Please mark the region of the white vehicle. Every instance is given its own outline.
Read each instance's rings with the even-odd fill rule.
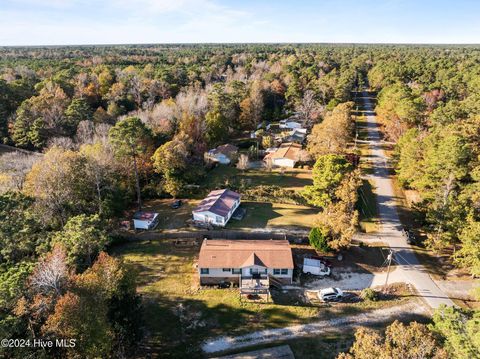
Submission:
[[[303,273],[316,275],[323,276],[329,276],[331,273],[331,269],[321,261],[316,259],[308,258],[304,258],[303,267],[302,272],[303,270]]]
[[[330,287],[330,288],[321,289],[318,293],[318,298],[323,301],[326,302],[334,301],[338,301],[342,299],[344,295],[343,291],[341,289],[337,288]]]

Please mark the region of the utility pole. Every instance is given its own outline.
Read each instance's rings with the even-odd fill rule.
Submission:
[[[391,264],[393,257],[393,252],[390,248],[390,252],[387,257],[388,264],[386,280],[384,285],[383,292],[385,293],[387,288],[389,276]]]

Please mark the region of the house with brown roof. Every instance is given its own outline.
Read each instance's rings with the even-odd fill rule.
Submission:
[[[228,189],[223,189],[221,190],[216,190],[209,193],[192,212],[194,221],[196,221],[221,227],[225,226],[232,216],[235,211],[239,206],[241,201],[241,195]]]
[[[302,149],[302,145],[297,143],[289,142],[291,143],[283,143],[275,152],[269,153],[264,157],[264,162],[271,162],[272,166],[277,167],[286,167],[293,168],[298,161],[300,157],[300,152]]]
[[[290,243],[286,240],[211,240],[205,239],[202,244],[199,255],[198,266],[198,271],[200,279],[200,284],[204,285],[215,284],[226,282],[237,284],[242,288],[249,286],[264,285],[271,280],[285,284],[291,284],[292,280],[294,265]]]

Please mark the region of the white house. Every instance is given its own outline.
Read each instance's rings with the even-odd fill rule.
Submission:
[[[271,161],[272,166],[277,167],[284,167],[293,168],[299,159],[302,148],[301,144],[295,143],[284,143],[274,152],[268,153],[264,158],[264,162],[268,162]]]
[[[192,212],[194,221],[197,221],[223,227],[227,224],[233,214],[240,204],[241,200],[240,194],[227,189],[217,190],[210,192],[208,196],[200,202],[200,203]]]
[[[158,223],[159,218],[159,214],[154,212],[149,212],[139,211],[134,214],[133,218],[134,226],[135,229],[143,229],[148,230],[154,228]]]
[[[213,149],[209,150],[206,154],[206,158],[212,161],[217,162],[221,164],[230,164],[235,157],[238,153],[238,147],[230,144],[225,144]]]
[[[281,120],[279,123],[279,127],[282,129],[293,129],[302,128],[302,123],[288,119],[284,119],[286,120]]]
[[[241,285],[253,279],[271,279],[272,276],[277,282],[285,284],[291,284],[294,266],[291,248],[288,240],[211,240],[205,239],[202,244],[199,255],[198,266],[198,272],[200,279],[200,284],[217,284],[223,282],[229,282]]]
[[[293,142],[302,143],[305,141],[306,137],[306,129],[295,129],[291,131],[290,131],[288,136],[286,138],[289,142]],[[305,132],[301,131],[304,130],[305,130]]]

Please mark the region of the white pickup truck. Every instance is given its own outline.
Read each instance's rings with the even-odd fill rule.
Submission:
[[[302,271],[307,274],[311,274],[321,276],[329,276],[331,273],[331,269],[321,261],[316,259],[308,258],[304,258],[303,267]]]

